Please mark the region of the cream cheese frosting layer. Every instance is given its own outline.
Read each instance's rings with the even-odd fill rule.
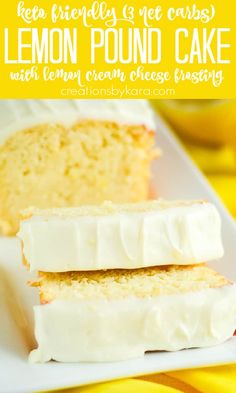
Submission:
[[[145,299],[131,298],[120,301],[99,300],[77,302],[56,300],[48,304],[34,307],[35,321],[35,332],[38,348],[30,353],[31,362],[45,362],[52,359],[63,362],[79,362],[118,361],[143,356],[146,351],[162,350],[175,351],[186,348],[212,346],[223,342],[232,336],[236,327],[236,285],[228,285],[217,289],[207,289],[200,292],[156,297]]]
[[[221,238],[221,224],[219,215],[216,209],[212,204],[204,202],[182,203],[174,203],[162,209],[161,202],[156,201],[150,205],[152,210],[142,211],[112,211],[106,214],[73,216],[56,215],[34,216],[21,222],[20,230],[18,234],[23,244],[23,254],[32,271],[58,272],[120,268],[127,269],[170,264],[183,265],[200,263],[222,257],[223,253]]]
[[[73,100],[2,100],[0,107],[0,145],[11,135],[16,132],[42,124],[47,123],[60,123],[66,126],[70,126],[82,119],[89,119],[114,121],[123,124],[142,124],[151,130],[155,129],[155,124],[154,113],[146,100],[80,100],[77,99]]]

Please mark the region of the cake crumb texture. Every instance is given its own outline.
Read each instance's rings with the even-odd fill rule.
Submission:
[[[77,206],[83,204],[98,204],[107,199],[118,203],[143,201],[149,197],[150,162],[160,154],[155,147],[154,133],[142,125],[120,125],[114,122],[97,120],[82,120],[70,128],[57,124],[47,124],[34,127],[23,131],[17,132],[7,139],[0,149],[0,232],[5,235],[13,235],[18,231],[20,216],[20,211],[30,206],[42,208]]]
[[[131,297],[136,297],[140,298],[164,295],[171,295],[198,291],[211,288],[221,287],[230,283],[228,280],[204,264],[199,265],[185,266],[171,266],[153,267],[129,270],[122,269],[118,270],[93,271],[83,272],[49,273],[41,272],[39,281],[31,285],[39,286],[41,303],[48,303],[54,300],[73,300],[80,299],[89,300],[102,299],[115,300]]]

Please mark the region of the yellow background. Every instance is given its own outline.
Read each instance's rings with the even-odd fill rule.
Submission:
[[[129,82],[129,86],[137,89],[144,88],[174,88],[176,92],[175,96],[170,98],[236,98],[236,94],[234,73],[236,69],[236,35],[235,26],[236,4],[235,0],[198,0],[196,3],[199,9],[213,4],[216,9],[216,14],[213,20],[207,24],[192,20],[191,21],[179,19],[173,22],[168,21],[164,16],[161,21],[155,23],[154,27],[158,27],[162,30],[163,58],[161,64],[145,66],[145,70],[156,71],[172,71],[177,67],[193,71],[197,71],[204,68],[213,69],[223,69],[225,78],[223,84],[216,89],[210,82],[195,85],[190,82],[183,82],[177,85],[172,80],[163,85],[159,85],[154,82]],[[16,15],[17,0],[11,0],[7,2],[1,2],[0,23],[0,82],[2,98],[45,98],[49,97],[60,98],[120,98],[116,97],[99,95],[95,97],[93,93],[86,96],[75,95],[61,96],[61,89],[65,87],[71,89],[78,87],[76,82],[64,82],[59,80],[52,82],[38,81],[24,82],[10,81],[9,72],[28,67],[28,65],[18,65],[4,64],[3,52],[3,29],[8,26],[10,35],[14,35],[18,27],[49,27],[74,27],[79,26],[79,65],[52,65],[51,69],[60,68],[75,70],[80,68],[82,72],[95,67],[90,62],[90,30],[82,26],[81,22],[75,21],[53,24],[49,18],[45,21],[40,21],[28,25]],[[177,65],[174,60],[174,32],[178,27],[192,28],[196,27],[209,29],[213,27],[231,27],[232,31],[230,35],[226,33],[225,37],[231,36],[231,49],[227,49],[225,53],[230,53],[231,64],[215,65]],[[192,0],[162,0],[156,1],[130,0],[107,0],[109,6],[115,5],[119,16],[125,3],[136,7],[145,5],[150,6],[162,5],[164,12],[169,7],[193,6]],[[51,5],[55,3],[62,4],[68,4],[72,7],[78,7],[91,4],[92,0],[72,0],[68,1],[42,0],[35,1],[25,0],[25,6],[31,7],[36,3],[49,11]],[[96,65],[96,70],[111,70],[115,68],[120,68],[128,72],[137,66],[119,64],[115,65],[105,64],[101,56]],[[108,80],[101,82],[94,82],[87,86],[91,88],[109,88],[112,84],[117,88],[123,88],[125,84],[116,80],[112,82]],[[122,98],[169,98],[166,95],[160,96],[140,96],[123,96]],[[17,46],[16,40],[10,38],[11,52],[15,53]],[[142,19],[137,17],[135,27],[142,27]],[[132,27],[126,22],[119,22],[117,27]],[[105,28],[104,22],[98,22],[97,26]]]

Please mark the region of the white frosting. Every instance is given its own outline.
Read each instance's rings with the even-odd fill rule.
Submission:
[[[145,299],[128,299],[121,301],[100,300],[75,302],[69,301],[54,301],[48,305],[34,306],[35,320],[35,333],[39,348],[31,352],[30,360],[34,362],[45,362],[52,359],[63,362],[92,361],[117,361],[142,356],[146,351],[161,350],[174,351],[186,348],[211,346],[223,342],[232,336],[236,327],[236,285],[230,285],[217,289],[207,289],[197,293],[188,293],[179,295],[163,296]]]
[[[105,120],[109,120],[124,124],[143,124],[151,129],[155,129],[154,114],[146,100],[76,100],[0,100],[0,143],[2,143],[12,134],[18,131],[41,124],[48,123],[60,123],[69,126],[73,124],[77,121],[84,118]]]
[[[177,206],[173,202],[173,207],[145,212],[119,212],[103,215],[67,217],[53,216],[36,216],[22,222],[18,235],[23,242],[23,253],[30,266],[30,270],[54,272],[85,270],[93,270],[117,268],[136,268],[159,265],[174,264],[183,265],[199,263],[222,257],[223,253],[221,238],[221,224],[219,215],[215,207],[209,203],[196,203],[187,205],[181,204]]]

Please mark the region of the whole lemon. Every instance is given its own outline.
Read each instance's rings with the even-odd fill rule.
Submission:
[[[180,134],[194,141],[206,143],[213,145],[218,145],[228,143],[236,146],[236,100],[209,100],[205,99],[199,100],[187,100],[153,100],[153,104],[158,110]]]

